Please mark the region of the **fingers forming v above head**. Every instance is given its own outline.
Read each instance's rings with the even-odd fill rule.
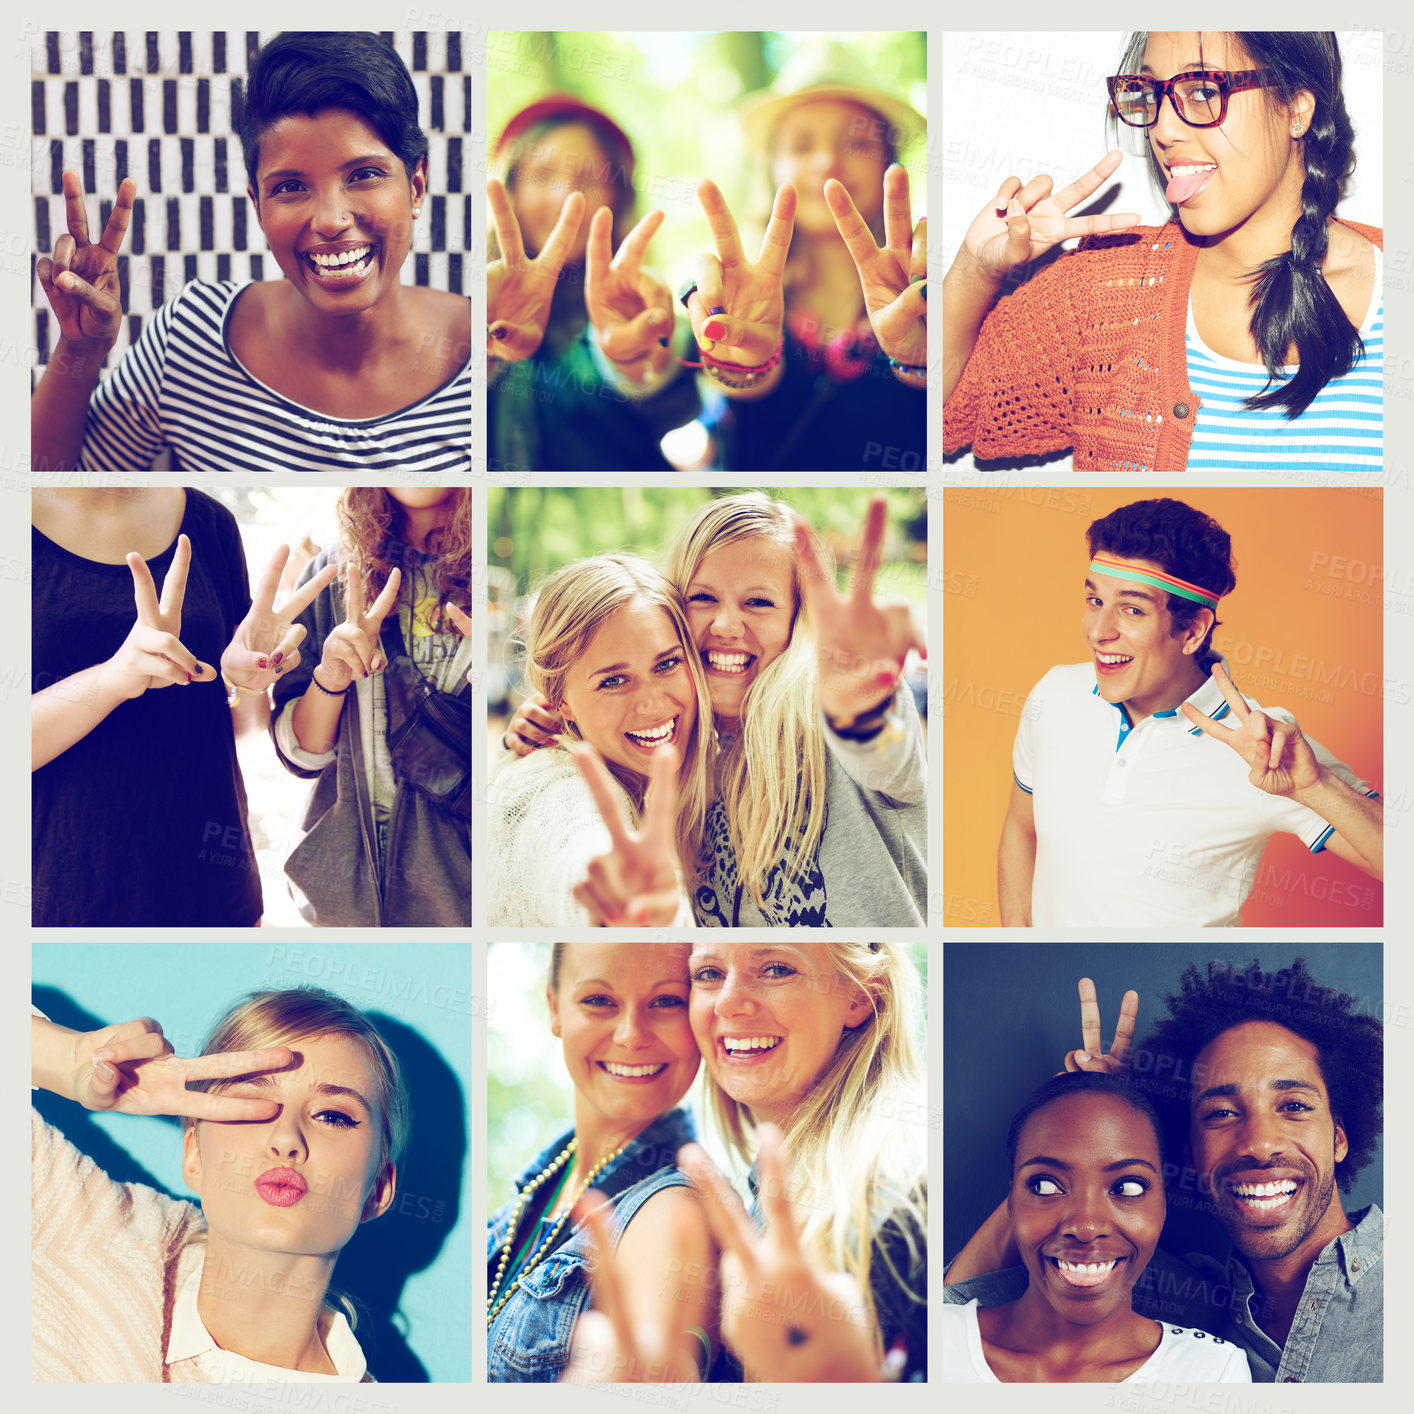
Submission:
[[[1119,1016],[1110,1049],[1111,1058],[1121,1065],[1126,1065],[1135,1034],[1139,1004],[1138,993],[1133,990],[1127,990],[1122,998]]]

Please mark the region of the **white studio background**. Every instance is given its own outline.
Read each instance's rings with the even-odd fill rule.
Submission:
[[[944,32],[941,44],[929,52],[942,70],[942,212],[935,225],[933,266],[948,271],[967,229],[1009,175],[1026,181],[1042,172],[1053,175],[1058,190],[1092,167],[1117,145],[1126,155],[1115,177],[1071,214],[1133,211],[1147,224],[1164,225],[1173,213],[1150,177],[1145,136],[1137,130],[1114,130],[1108,122],[1107,76],[1118,72],[1129,32],[1012,32]],[[1370,225],[1384,226],[1383,64],[1386,57],[1379,30],[1337,32],[1343,63],[1343,91],[1356,136],[1357,164],[1338,214]],[[946,475],[977,471],[969,451],[946,465]],[[1069,451],[1045,466],[1047,471],[1070,471]]]

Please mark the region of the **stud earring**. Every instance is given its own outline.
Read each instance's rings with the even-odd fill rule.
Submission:
[[[1291,131],[1292,137],[1301,137],[1304,129],[1299,125],[1293,125]]]

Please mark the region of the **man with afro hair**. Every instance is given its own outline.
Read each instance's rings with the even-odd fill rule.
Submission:
[[[1019,723],[1013,753],[1013,785],[998,853],[999,914],[1004,927],[1237,926],[1267,842],[1274,833],[1294,833],[1313,854],[1326,850],[1379,878],[1383,868],[1383,810],[1375,792],[1325,748],[1305,736],[1289,711],[1263,708],[1238,690],[1212,643],[1220,600],[1237,587],[1231,537],[1213,518],[1180,500],[1160,497],[1124,505],[1089,525],[1082,625],[1087,661],[1054,667],[1031,690]]]

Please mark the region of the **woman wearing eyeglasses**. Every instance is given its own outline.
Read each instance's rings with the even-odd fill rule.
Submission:
[[[1334,217],[1343,182],[1354,167],[1353,133],[1341,89],[1341,60],[1334,33],[1155,33],[1132,35],[1118,75],[1110,78],[1111,117],[1148,135],[1150,165],[1176,218],[1161,228],[1140,226],[1133,213],[1070,217],[1118,169],[1118,151],[1059,191],[1049,175],[1007,179],[971,226],[944,284],[944,451],[971,446],[977,458],[1033,458],[1073,448],[1076,471],[1293,470],[1380,466],[1383,441],[1381,231]],[[1079,248],[1003,299],[997,298],[1003,279],[1061,242],[1085,236]]]

